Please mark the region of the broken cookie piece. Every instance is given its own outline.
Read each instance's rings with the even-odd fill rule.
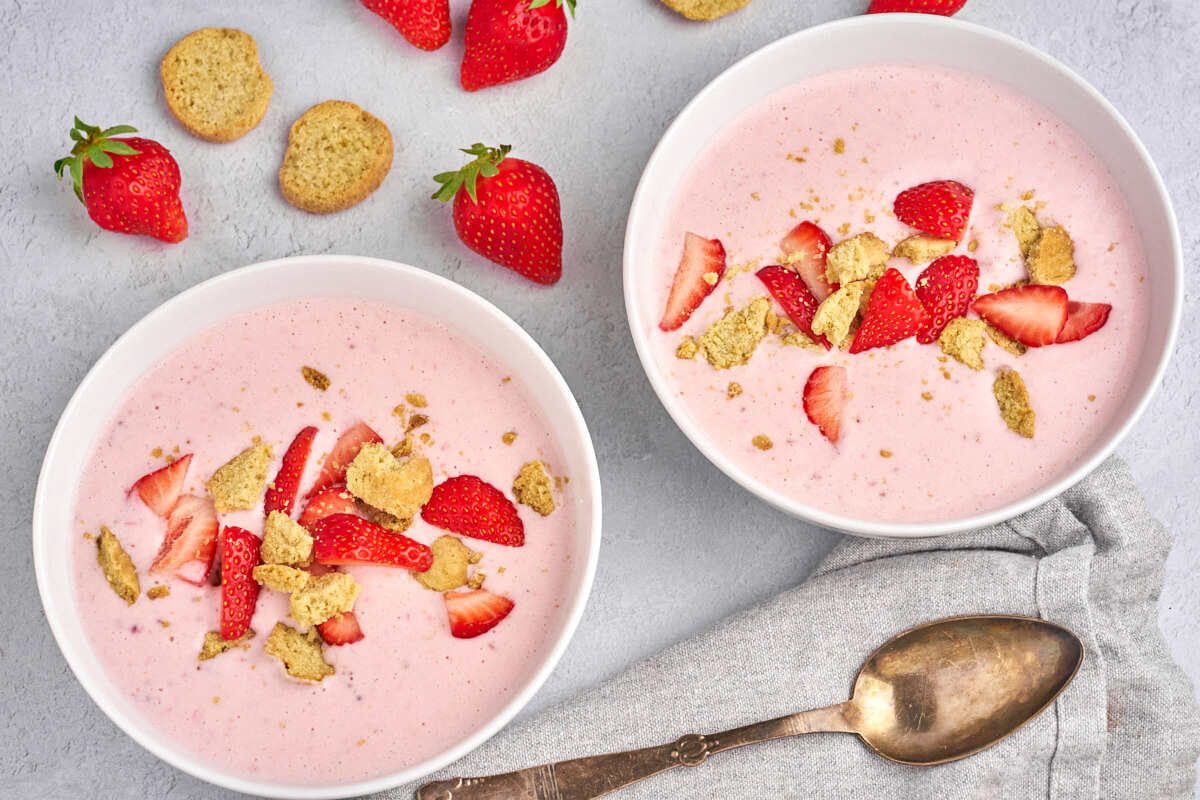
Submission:
[[[304,380],[311,386],[320,391],[324,391],[328,389],[331,383],[329,378],[323,373],[309,366],[303,366],[302,373]]]
[[[914,265],[925,264],[951,252],[958,244],[952,239],[946,239],[926,234],[917,234],[899,242],[893,250],[892,256],[906,258]]]
[[[819,305],[812,321],[813,334],[824,335],[833,346],[840,346],[849,334],[851,326],[859,312],[861,303],[867,284],[863,281],[854,281],[843,285]]]
[[[279,564],[263,564],[254,567],[252,574],[255,581],[261,585],[278,592],[289,593],[300,591],[306,586],[310,578],[310,574],[303,570]]]
[[[335,670],[323,657],[322,643],[314,628],[305,634],[278,621],[264,645],[264,652],[280,660],[289,676],[317,683],[325,677],[334,674]]]
[[[137,571],[128,555],[122,547],[118,539],[107,526],[102,526],[100,535],[97,540],[98,547],[97,560],[108,583],[114,592],[131,607],[140,595],[140,585]]]
[[[352,610],[355,601],[362,588],[351,575],[344,573],[332,572],[317,576],[310,576],[303,588],[292,592],[289,607],[292,618],[302,625],[318,625],[336,614]]]
[[[689,360],[694,358],[699,350],[698,342],[690,335],[685,335],[676,350],[676,358],[683,360]]]
[[[1061,285],[1074,276],[1076,269],[1073,258],[1074,243],[1064,227],[1060,225],[1042,229],[1040,237],[1033,243],[1028,252],[1026,263],[1032,284]]]
[[[700,342],[705,357],[715,369],[724,369],[747,363],[766,334],[766,317],[771,302],[762,296],[753,298],[743,309],[729,311],[723,318],[712,324],[702,336]]]
[[[514,481],[512,489],[517,502],[527,506],[543,516],[547,516],[555,510],[555,504],[552,494],[552,480],[543,462],[536,460],[523,465]]]
[[[217,511],[221,513],[237,510],[251,509],[262,499],[267,481],[272,449],[270,445],[261,444],[248,447],[216,471],[206,485],[214,499]]]
[[[225,640],[219,631],[209,631],[205,633],[202,648],[197,659],[201,661],[209,660],[236,647],[245,646],[247,642],[255,636],[255,630],[248,629],[239,637],[232,640]]]
[[[430,590],[438,592],[452,591],[468,584],[468,569],[472,552],[455,536],[442,535],[429,546],[433,556],[433,565],[425,572],[413,572],[413,576],[421,585]]]
[[[826,280],[832,284],[844,284],[873,276],[877,277],[883,273],[889,257],[889,251],[886,243],[869,231],[854,236],[837,243],[829,250],[826,260]]]
[[[1041,227],[1033,210],[1026,206],[1021,206],[1011,213],[1011,224],[1023,258],[1028,258],[1030,250],[1041,236]]]
[[[267,517],[264,526],[264,535],[260,551],[263,564],[275,564],[299,566],[308,566],[311,562],[313,546],[313,538],[305,528],[280,511],[272,511]]]
[[[399,519],[412,519],[430,498],[433,487],[432,467],[428,459],[421,457],[399,460],[382,443],[367,443],[362,446],[346,473],[347,487],[352,494],[366,503]]]
[[[989,322],[985,322],[985,328],[988,335],[994,343],[1011,354],[1018,356],[1022,355],[1027,351],[1028,347],[1022,343],[1008,336]]]
[[[1035,411],[1030,407],[1028,390],[1023,380],[1015,370],[1005,369],[998,374],[992,387],[1002,416],[1009,429],[1027,438],[1033,438],[1035,426]]]
[[[984,364],[981,354],[986,343],[985,332],[985,323],[981,320],[958,317],[951,320],[946,326],[938,340],[941,351],[976,371],[983,370]]]

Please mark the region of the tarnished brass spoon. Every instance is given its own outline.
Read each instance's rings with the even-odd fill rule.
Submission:
[[[806,733],[855,732],[869,748],[885,758],[909,765],[933,765],[968,757],[1002,740],[1050,706],[1075,676],[1085,656],[1082,642],[1066,628],[1037,619],[1005,616],[963,616],[934,621],[899,634],[881,645],[860,668],[850,700],[838,705],[798,713],[711,735],[688,734],[669,744],[618,753],[573,759],[488,777],[452,779],[427,783],[417,793],[418,800],[589,800],[679,766],[696,767],[713,754],[749,744]]]

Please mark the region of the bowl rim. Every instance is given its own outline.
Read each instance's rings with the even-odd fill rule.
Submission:
[[[767,44],[733,63],[703,87],[680,111],[661,136],[644,167],[629,208],[623,247],[623,284],[627,321],[642,368],[661,404],[686,437],[716,467],[752,494],[790,515],[835,530],[869,538],[907,539],[943,536],[1001,523],[1055,498],[1089,474],[1114,451],[1140,419],[1156,395],[1177,344],[1182,318],[1184,274],[1181,239],[1176,216],[1164,182],[1146,147],[1123,116],[1097,89],[1059,60],[1014,37],[974,23],[929,14],[893,13],[848,17],[805,28]],[[1130,414],[1094,454],[1036,492],[991,511],[948,520],[914,523],[901,523],[865,520],[810,507],[755,479],[722,453],[688,416],[656,366],[650,343],[642,328],[641,299],[636,291],[639,256],[634,247],[643,227],[658,225],[644,209],[658,179],[655,174],[673,143],[692,123],[691,119],[725,83],[737,83],[740,74],[761,59],[769,59],[776,51],[802,47],[805,41],[835,32],[911,26],[917,24],[955,35],[978,37],[1015,50],[1018,55],[1060,75],[1099,106],[1115,123],[1134,151],[1165,212],[1175,292],[1172,301],[1167,334],[1148,387]],[[730,116],[723,125],[731,124],[737,116]]]
[[[32,516],[32,538],[35,574],[41,601],[53,636],[70,668],[93,702],[130,738],[168,764],[206,782],[232,790],[266,797],[308,799],[350,797],[378,792],[419,780],[465,756],[501,730],[525,707],[549,677],[574,637],[590,596],[599,556],[602,512],[600,475],[591,436],[575,396],[556,366],[528,332],[489,300],[446,278],[408,264],[377,258],[353,255],[323,254],[286,257],[259,262],[219,274],[168,298],[134,323],[103,352],[79,383],[56,423],[39,471]],[[588,513],[579,512],[586,544],[577,555],[586,558],[581,579],[569,592],[561,630],[535,672],[493,718],[443,753],[397,771],[366,780],[316,786],[289,786],[216,771],[187,753],[185,743],[140,736],[134,722],[153,727],[138,714],[110,704],[101,690],[106,679],[103,667],[86,660],[93,650],[89,642],[71,639],[64,616],[73,612],[74,595],[53,592],[48,573],[54,537],[45,520],[53,496],[46,479],[64,446],[64,432],[108,367],[122,355],[125,342],[211,293],[266,272],[283,271],[301,265],[321,265],[340,268],[385,270],[405,281],[425,281],[449,292],[474,312],[489,315],[523,343],[536,366],[559,393],[568,413],[556,434],[564,451],[575,448],[587,471],[572,481]],[[491,353],[491,349],[461,329],[458,333]],[[256,300],[257,308],[282,300],[276,298]],[[192,337],[192,333],[172,343],[175,348]]]

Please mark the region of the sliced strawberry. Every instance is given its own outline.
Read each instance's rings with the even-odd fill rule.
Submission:
[[[894,268],[889,268],[877,282],[871,294],[866,313],[849,351],[854,354],[878,347],[889,346],[914,335],[928,324],[930,315],[902,274]]]
[[[665,332],[679,329],[714,289],[724,274],[726,267],[726,253],[719,239],[705,239],[688,231],[685,237],[682,257],[673,282],[662,319],[658,326]]]
[[[1079,340],[1102,328],[1106,323],[1112,308],[1111,304],[1069,301],[1067,308],[1067,319],[1062,329],[1054,342],[1060,344]]]
[[[760,269],[756,274],[774,298],[780,303],[788,317],[805,335],[828,350],[831,346],[824,335],[815,334],[812,329],[812,321],[819,304],[813,294],[797,274],[779,265],[772,265]]]
[[[351,514],[337,513],[325,517],[313,525],[312,532],[314,543],[313,555],[318,563],[329,565],[390,565],[421,572],[427,571],[434,560],[429,547],[398,533],[391,532],[360,517]]]
[[[818,303],[822,302],[838,288],[838,284],[830,284],[826,278],[826,257],[831,245],[831,239],[821,228],[809,221],[804,221],[795,227],[780,243],[783,253],[790,256],[800,255],[798,260],[789,259],[790,265],[799,275]]]
[[[327,644],[337,646],[347,645],[360,641],[365,637],[353,611],[347,611],[336,615],[317,625],[321,636]]]
[[[952,16],[965,5],[966,0],[872,0],[867,12],[868,14],[897,12],[934,14],[945,16]]]
[[[239,527],[226,526],[223,532],[221,546],[222,573],[221,592],[220,634],[225,641],[237,639],[247,631],[253,616],[260,587],[253,577],[253,569],[260,564],[260,540],[252,533]]]
[[[973,202],[974,191],[963,184],[949,180],[938,180],[909,188],[899,194],[894,203],[894,213],[900,221],[926,233],[960,242],[966,229]]]
[[[1063,329],[1068,317],[1068,294],[1060,286],[1031,284],[981,296],[975,300],[972,307],[982,317],[1008,336],[1028,346],[1037,347],[1055,343]]]
[[[352,514],[357,514],[358,508],[353,497],[344,486],[336,486],[323,490],[310,498],[298,521],[300,525],[307,529],[311,532],[315,523],[327,516],[337,513]]]
[[[929,322],[917,333],[917,341],[924,344],[932,343],[937,340],[951,319],[965,315],[978,289],[979,273],[977,262],[971,257],[960,255],[946,255],[938,258],[922,271],[914,286],[915,293],[930,314]]]
[[[460,475],[449,478],[434,488],[430,499],[421,510],[421,517],[431,525],[465,536],[514,547],[524,545],[524,528],[515,506],[500,490],[472,475]]]
[[[279,471],[274,480],[268,485],[264,505],[264,515],[278,510],[290,517],[299,488],[299,484],[318,429],[311,425],[301,430],[294,439],[285,454]]]
[[[344,483],[347,466],[354,460],[364,443],[382,443],[383,439],[365,423],[360,422],[342,435],[326,458],[320,474],[306,496],[311,498],[319,492],[331,486]]]
[[[445,592],[443,596],[449,618],[451,633],[456,638],[474,638],[492,629],[511,612],[515,604],[508,598],[493,594],[484,589],[477,589],[469,592]]]
[[[819,366],[810,374],[803,391],[803,406],[809,419],[829,441],[835,443],[839,440],[842,412],[848,400],[847,385],[847,370],[841,366]]]
[[[167,517],[178,500],[181,493],[193,455],[189,453],[170,464],[140,478],[129,490],[130,494],[136,492],[143,503],[158,516]]]
[[[167,530],[163,541],[150,568],[150,572],[171,574],[180,579],[198,586],[203,584],[211,569],[217,543],[218,523],[215,506],[210,498],[201,498],[191,495],[181,495],[167,517]]]

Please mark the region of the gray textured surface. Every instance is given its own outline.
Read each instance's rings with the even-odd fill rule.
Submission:
[[[687,23],[652,0],[584,0],[563,59],[549,73],[517,85],[468,96],[455,84],[460,37],[434,55],[417,52],[353,0],[168,4],[137,0],[41,3],[0,0],[7,178],[0,186],[0,255],[6,287],[0,322],[7,345],[0,353],[0,502],[7,513],[0,541],[0,581],[7,591],[0,636],[6,680],[0,690],[0,785],[24,797],[229,797],[156,761],[116,729],[88,700],[63,662],[36,601],[28,524],[39,463],[58,415],[87,368],[120,333],[163,300],[201,280],[240,265],[291,254],[333,252],[370,255],[410,262],[451,278],[492,300],[528,329],[554,359],[577,394],[596,441],[605,489],[605,537],[596,589],[569,653],[532,706],[541,709],[672,643],[793,584],[812,569],[838,538],[768,509],[709,465],[674,427],[644,380],[626,329],[619,277],[624,218],[642,167],[661,131],[696,91],[734,60],[791,31],[862,11],[868,0],[759,0],[732,17],[707,25]],[[1189,266],[1200,253],[1200,159],[1193,145],[1200,126],[1200,5],[1189,0],[1063,0],[1049,5],[1018,0],[971,0],[961,17],[1017,36],[1063,60],[1090,81],[1124,113],[1158,163],[1177,207]],[[1190,575],[1200,566],[1197,402],[1200,347],[1194,273],[1191,269],[1183,335],[1164,387],[1122,450],[1154,511],[1174,536],[1160,619],[1175,657],[1194,678],[1200,677],[1200,589]],[[468,253],[454,238],[448,210],[428,200],[431,175],[461,161],[455,148],[479,140],[507,142],[555,176],[563,198],[567,254],[564,280],[540,290]],[[173,151],[181,165],[192,237],[176,247],[99,231],[48,167],[64,150],[73,113],[98,124],[132,123]],[[289,123],[313,103],[332,98],[356,101],[389,123],[398,144],[393,172],[378,192],[355,209],[326,217],[309,216],[284,204],[274,179]],[[193,139],[168,117],[157,81],[157,61],[176,38],[208,24],[241,27],[255,35],[277,91],[262,125],[239,142],[215,146]],[[459,32],[468,3],[451,0]]]

